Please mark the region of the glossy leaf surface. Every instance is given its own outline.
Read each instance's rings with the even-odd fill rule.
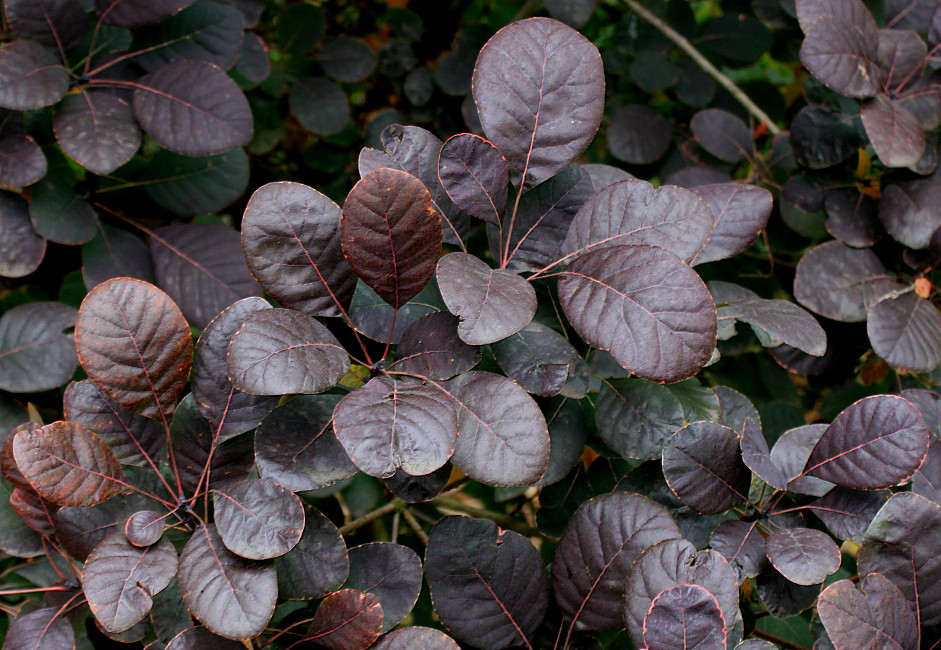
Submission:
[[[444,311],[436,311],[423,316],[410,325],[403,335],[396,350],[395,370],[414,373],[437,380],[445,380],[473,368],[481,360],[481,353],[479,349],[463,342],[458,335],[459,320],[454,316]]]
[[[382,631],[387,632],[397,625],[412,609],[417,601],[422,588],[423,572],[421,560],[410,548],[390,542],[374,542],[351,548],[349,554],[349,578],[345,586],[375,595],[382,606],[383,614]]]
[[[441,183],[450,198],[459,207],[473,216],[489,223],[498,224],[506,207],[509,181],[506,159],[489,141],[472,134],[459,134],[447,140],[441,149],[438,165],[438,175]]]
[[[304,528],[304,509],[298,497],[283,487],[267,479],[250,479],[223,484],[216,488],[213,495],[215,519],[217,530],[226,547],[239,556],[255,560],[263,560],[283,555],[296,546],[300,539]]]
[[[881,574],[871,574],[862,578],[860,591],[850,580],[841,580],[828,586],[820,595],[818,608],[819,614],[828,635],[837,647],[869,648],[894,647],[904,650],[913,650],[918,647],[917,622],[909,604],[899,589],[889,580]]]
[[[839,548],[827,534],[821,531],[805,528],[791,528],[775,531],[766,540],[767,556],[776,569],[790,581],[802,585],[810,585],[822,583],[827,576],[833,573],[839,568],[841,561]]]
[[[900,295],[890,294],[873,303],[868,311],[867,332],[874,351],[895,369],[911,372],[927,372],[941,365],[941,314],[933,304],[913,292]]]

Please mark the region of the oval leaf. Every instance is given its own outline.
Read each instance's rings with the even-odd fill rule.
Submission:
[[[762,229],[766,226],[773,206],[771,193],[766,188],[738,183],[720,183],[693,187],[688,189],[704,200],[712,211],[715,220],[712,233],[705,245],[693,259],[692,264],[696,265],[731,257],[747,249],[757,238]]]
[[[815,77],[838,93],[855,98],[865,98],[879,93],[881,77],[878,65],[878,29],[872,15],[854,22],[849,29],[840,20],[818,20],[810,26],[800,50],[800,60]]]
[[[133,514],[126,522],[123,534],[132,545],[140,547],[146,547],[154,544],[162,537],[166,516],[153,511],[144,510]]]
[[[141,133],[131,107],[127,102],[120,98],[105,92],[86,91],[67,96],[58,108],[53,121],[56,139],[64,151],[73,159],[88,170],[101,175],[108,175],[130,160],[140,147]]]
[[[444,311],[437,311],[423,316],[410,325],[403,335],[396,349],[396,360],[392,369],[399,371],[415,373],[436,380],[445,380],[472,369],[481,360],[481,352],[479,348],[464,343],[458,336],[459,319]]]
[[[925,133],[917,117],[910,111],[881,94],[862,107],[861,118],[869,139],[881,161],[888,167],[908,167],[916,164],[923,155],[925,147]]]
[[[270,564],[245,560],[227,550],[214,525],[202,525],[195,531],[180,555],[178,578],[185,605],[191,614],[215,634],[234,640],[254,638],[264,630],[274,611],[277,598],[277,581],[274,567]]]
[[[401,648],[421,648],[425,650],[459,650],[459,647],[455,641],[439,630],[418,626],[410,626],[392,631],[384,636],[373,646],[372,650],[397,650]]]
[[[17,196],[3,192],[0,196],[0,276],[16,278],[28,275],[37,269],[43,259],[46,249],[46,240],[35,232],[28,211],[28,204]]]
[[[442,228],[440,216],[432,208],[430,194],[420,180],[405,172],[387,168],[380,168],[369,173],[353,187],[344,203],[340,221],[340,233],[343,252],[354,272],[393,307],[400,307],[421,291],[433,274],[441,244]]]
[[[67,617],[62,615],[62,610],[58,607],[44,607],[19,616],[14,620],[5,634],[4,647],[10,650],[38,650],[42,648],[48,648],[52,650],[72,650],[75,646],[75,637],[73,629]]]
[[[376,596],[353,589],[344,589],[328,596],[320,604],[309,629],[305,641],[314,641],[317,645],[335,650],[363,649],[371,647],[374,641],[379,637],[383,614],[382,608]]]
[[[532,320],[536,310],[536,295],[532,285],[520,276],[504,269],[492,269],[476,257],[463,253],[449,253],[438,262],[436,275],[441,294],[450,312],[462,319],[457,329],[461,340],[471,345],[482,345],[496,342],[519,331]]]
[[[21,38],[5,44],[0,49],[0,107],[16,110],[38,109],[55,103],[66,94],[69,84],[68,74],[54,54],[48,49],[33,41]]]
[[[827,576],[838,570],[841,562],[840,551],[835,542],[824,532],[805,528],[791,528],[774,531],[766,540],[767,557],[778,571],[787,579],[797,584],[807,586],[822,583]]]
[[[422,589],[423,573],[421,561],[414,551],[407,547],[389,542],[374,542],[351,548],[349,554],[349,578],[345,586],[375,595],[379,599],[383,612],[382,632],[388,632],[412,611]]]
[[[60,421],[35,429],[20,430],[13,441],[13,452],[17,467],[35,490],[45,498],[59,505],[85,507],[100,503],[121,492],[125,485],[125,476],[117,458],[104,442],[94,434],[78,424]]]
[[[304,509],[298,497],[288,490],[267,479],[247,479],[239,481],[228,482],[214,490],[214,511],[217,530],[226,547],[237,555],[250,559],[259,560],[274,558],[285,554],[299,542],[304,528]]]
[[[0,317],[0,389],[17,393],[37,392],[53,389],[66,383],[75,371],[78,362],[73,334],[64,332],[75,324],[76,309],[58,302],[33,302],[14,307]]]
[[[596,405],[595,420],[599,434],[606,444],[626,458],[647,459],[658,458],[661,454],[664,441],[684,425],[684,414],[679,399],[666,387],[640,379],[616,379],[603,382]]]
[[[278,574],[278,589],[280,597],[295,600],[306,600],[320,597],[339,588],[346,581],[350,571],[350,561],[344,541],[337,528],[330,520],[313,507],[305,506],[306,516],[303,534],[297,545],[287,553],[275,559],[275,564]]]
[[[584,151],[597,131],[602,117],[605,85],[601,57],[596,47],[572,28],[551,19],[539,17],[518,21],[498,31],[480,51],[474,70],[472,89],[483,131],[498,149],[506,156],[514,182],[526,187],[538,185],[557,173]]]
[[[279,395],[291,393],[320,393],[336,385],[349,369],[349,359],[344,349],[329,330],[313,318],[289,309],[271,309],[250,314],[232,338],[227,359],[229,377],[235,387],[244,392],[257,395]]]
[[[698,650],[722,650],[726,648],[726,625],[717,601],[707,590],[695,585],[679,585],[663,592],[654,599],[643,622],[643,638],[647,650],[671,650],[675,648],[690,648],[694,647]]]
[[[745,159],[750,158],[754,155],[754,143],[751,131],[746,123],[736,115],[720,108],[710,108],[696,113],[689,124],[697,142],[707,151],[724,162],[735,163]]]
[[[928,372],[941,365],[941,314],[930,301],[923,299],[913,292],[900,295],[888,294],[870,306],[868,314],[867,332],[874,351],[892,367],[905,372]]]
[[[425,569],[434,608],[442,622],[458,639],[486,650],[494,650],[521,643],[526,643],[542,620],[548,605],[548,587],[544,565],[538,552],[526,538],[512,531],[499,529],[493,521],[452,516],[443,518],[434,526],[428,540],[425,562]]]
[[[612,246],[581,256],[562,273],[557,286],[562,307],[577,332],[593,346],[610,351],[620,364],[640,377],[659,382],[675,382],[691,376],[704,366],[710,357],[716,341],[716,323],[709,293],[699,276],[673,254],[652,246]]]
[[[725,557],[736,574],[739,584],[743,579],[757,577],[768,564],[766,556],[765,543],[764,538],[754,522],[750,523],[734,520],[721,522],[711,534],[709,540],[710,548]]]
[[[633,164],[648,164],[658,161],[667,151],[672,141],[671,125],[661,114],[646,105],[638,104],[631,104],[619,108],[611,115],[607,130],[607,137],[611,155],[620,160]]]
[[[509,181],[507,163],[502,154],[489,141],[472,134],[459,134],[448,139],[441,148],[438,163],[438,177],[447,194],[456,205],[473,216],[491,224],[499,224],[507,203]]]
[[[746,500],[749,488],[750,474],[741,457],[738,438],[733,430],[725,426],[710,422],[695,422],[681,429],[666,442],[662,454],[664,476],[670,489],[685,503],[702,514],[718,514]]]
[[[143,281],[127,278],[115,278],[96,286],[83,300],[75,325],[75,338],[79,361],[90,378],[106,393],[124,407],[151,418],[160,416],[166,421],[178,402],[191,368],[193,349],[189,328],[179,309],[163,291]]]
[[[860,590],[849,580],[841,580],[830,585],[820,595],[818,605],[819,616],[831,640],[836,647],[857,648],[897,648],[901,650],[915,650],[918,646],[918,624],[909,604],[898,588],[885,577],[879,574],[871,574],[861,579]]]

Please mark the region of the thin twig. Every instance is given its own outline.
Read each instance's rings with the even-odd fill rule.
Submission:
[[[459,512],[476,517],[490,519],[502,527],[513,531],[528,537],[541,536],[542,534],[539,530],[532,528],[508,515],[468,505],[460,501],[448,498],[438,497],[431,502],[436,506],[441,509]]]
[[[762,123],[766,123],[768,131],[775,135],[779,133],[780,129],[766,113],[752,101],[746,93],[699,52],[687,39],[642,5],[636,0],[623,0],[624,4],[634,12],[652,25],[691,57],[698,66],[724,88],[750,113]]]
[[[369,524],[385,515],[390,513],[401,507],[404,502],[399,499],[396,499],[376,509],[369,512],[338,529],[342,536],[353,532],[358,529]]]
[[[407,508],[404,508],[400,511],[406,522],[416,535],[421,541],[423,545],[427,546],[428,541],[428,537],[415,517],[411,511]]]

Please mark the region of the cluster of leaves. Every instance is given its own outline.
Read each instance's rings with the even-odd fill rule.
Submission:
[[[0,48],[0,105],[9,110],[0,147],[0,229],[0,273],[12,278],[32,274],[50,242],[84,245],[82,306],[46,301],[17,303],[0,317],[0,389],[20,396],[0,400],[0,548],[4,553],[5,649],[95,647],[114,642],[150,648],[579,648],[931,648],[941,629],[941,579],[932,542],[941,531],[941,396],[932,390],[941,360],[941,317],[931,300],[941,224],[931,209],[941,102],[934,80],[937,1],[887,2],[877,18],[861,0],[759,1],[750,13],[707,14],[717,3],[643,3],[545,2],[550,15],[512,22],[487,40],[466,27],[447,54],[422,63],[421,18],[400,6],[382,14],[379,40],[325,36],[332,16],[313,4],[288,5],[266,31],[257,2],[101,0],[90,10],[66,0],[5,1],[13,37]],[[270,116],[288,113],[302,126],[305,158],[329,157],[364,135],[356,182],[340,203],[304,183],[282,180],[261,185],[245,204],[238,231],[220,219],[172,220],[166,212],[126,217],[143,194],[178,217],[215,212],[238,199],[248,182],[248,151],[266,154],[293,135]],[[803,31],[798,57],[811,76],[789,80],[807,102],[794,105],[789,133],[772,124],[731,79]],[[390,89],[420,115],[436,88],[456,98],[471,132],[443,138],[384,109],[362,121],[350,108],[376,89]],[[658,187],[608,163],[613,158],[665,181]],[[61,409],[35,394],[61,388]],[[113,223],[115,219],[146,235],[148,244]],[[639,34],[638,18],[660,27]]]

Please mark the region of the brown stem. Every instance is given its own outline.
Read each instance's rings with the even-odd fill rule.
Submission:
[[[440,509],[451,510],[477,517],[490,519],[502,527],[528,537],[543,535],[540,531],[532,528],[508,515],[481,508],[474,507],[457,500],[445,497],[438,497],[431,502]]]
[[[360,528],[369,524],[385,515],[390,513],[403,506],[404,502],[399,499],[393,499],[393,501],[371,511],[345,525],[338,530],[343,536],[351,533]]]
[[[428,537],[415,517],[411,511],[407,508],[403,508],[400,512],[405,521],[421,541],[423,545],[427,546],[428,541]]]

